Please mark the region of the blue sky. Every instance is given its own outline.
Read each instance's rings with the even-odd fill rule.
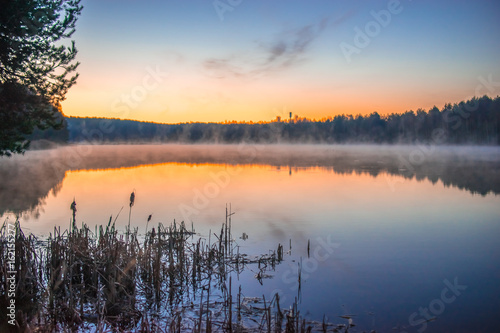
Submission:
[[[480,81],[491,76],[493,82],[500,82],[500,2],[496,1],[316,1],[255,0],[185,1],[83,0],[84,8],[73,37],[79,50],[79,83],[71,89],[62,107],[66,115],[117,117],[171,123],[191,121],[222,121],[226,120],[267,121],[291,111],[299,115],[317,119],[338,114],[365,114],[377,111],[382,114],[436,106],[473,97],[478,92],[492,96],[499,95],[500,87],[491,83],[488,89],[477,90]],[[150,81],[151,70],[161,73],[157,81]],[[346,55],[345,44],[354,47],[357,51]],[[374,16],[374,11],[383,17],[381,24]]]

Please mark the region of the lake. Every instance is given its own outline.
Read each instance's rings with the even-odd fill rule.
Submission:
[[[233,233],[242,253],[255,254],[267,253],[284,244],[285,261],[260,284],[252,271],[233,278],[235,288],[241,285],[246,296],[265,296],[270,298],[278,291],[283,304],[291,304],[298,296],[300,312],[309,319],[321,321],[324,315],[334,322],[347,323],[340,315],[351,315],[356,325],[351,331],[438,332],[494,332],[500,329],[500,170],[500,149],[495,147],[470,147],[323,145],[86,145],[28,152],[24,155],[0,159],[0,213],[2,221],[20,219],[23,230],[44,238],[56,227],[68,228],[72,217],[70,206],[74,199],[77,205],[77,221],[93,226],[107,223],[111,217],[121,229],[128,225],[130,193],[134,190],[136,197],[131,213],[131,224],[144,234],[148,216],[153,215],[149,227],[161,222],[183,221],[203,237],[219,232],[227,209],[231,209]],[[300,263],[302,283],[299,292],[297,276]]]

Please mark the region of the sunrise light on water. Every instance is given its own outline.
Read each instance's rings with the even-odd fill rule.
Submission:
[[[0,6],[0,332],[343,332],[422,332],[486,333],[500,331],[500,284],[500,66],[500,3],[496,1],[405,0],[363,1],[248,0],[180,1],[8,0]]]

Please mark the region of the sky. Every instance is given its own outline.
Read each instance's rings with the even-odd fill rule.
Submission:
[[[64,114],[68,116],[121,118],[164,123],[246,121],[270,121],[278,117],[287,118],[290,112],[301,117],[316,119],[343,114],[369,114],[375,111],[382,115],[438,106],[484,95],[496,97],[500,92],[500,1],[389,0],[385,1],[289,0],[82,0],[83,10],[72,38],[77,44],[80,75],[77,84],[71,88],[62,104]]]

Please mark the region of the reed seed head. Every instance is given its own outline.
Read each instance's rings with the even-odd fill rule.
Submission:
[[[135,192],[132,192],[130,196],[130,206],[131,208],[134,204],[135,200]]]

